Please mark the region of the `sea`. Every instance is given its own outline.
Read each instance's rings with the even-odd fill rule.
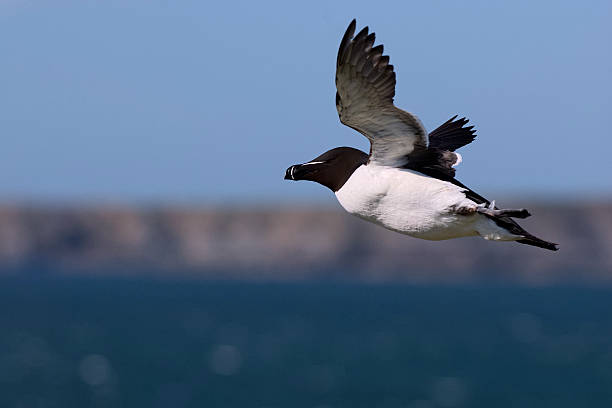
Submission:
[[[52,277],[34,275],[23,278],[0,278],[0,408],[126,407],[323,408],[358,407],[405,408],[470,407],[612,407],[612,289],[582,286],[552,287],[526,287],[486,285],[425,285],[330,282],[263,283],[185,279]]]

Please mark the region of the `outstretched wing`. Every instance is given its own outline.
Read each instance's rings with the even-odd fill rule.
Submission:
[[[429,145],[427,149],[414,151],[408,157],[408,161],[401,167],[409,168],[439,179],[454,182],[455,172],[455,167],[461,162],[462,158],[455,150],[473,141],[476,136],[474,126],[465,126],[468,122],[467,118],[456,119],[458,116],[454,116],[429,134]]]
[[[339,47],[336,71],[336,104],[341,122],[363,134],[371,143],[371,161],[386,165],[403,165],[408,159],[408,155],[417,150],[426,149],[428,143],[426,131],[416,116],[397,108],[393,104],[396,80],[393,66],[389,64],[389,56],[383,56],[383,45],[374,46],[375,33],[368,34],[368,27],[363,28],[355,37],[356,20],[349,24]]]
[[[450,181],[454,179],[455,173],[454,167],[461,162],[461,156],[455,150],[473,141],[475,137],[473,126],[465,126],[468,122],[466,118],[457,119],[456,115],[428,135],[417,117],[394,106],[393,101],[395,91],[396,77],[388,56],[383,56],[383,45],[374,46],[375,33],[368,33],[368,26],[355,35],[356,23],[354,19],[349,25],[342,39],[337,56],[336,81],[336,104],[341,122],[363,134],[371,143],[371,160],[380,164],[412,169],[437,178]]]
[[[470,121],[465,118],[457,119],[457,114],[437,128],[429,134],[429,148],[436,148],[444,150],[453,151],[472,142],[476,136],[476,131],[473,126],[464,126]]]

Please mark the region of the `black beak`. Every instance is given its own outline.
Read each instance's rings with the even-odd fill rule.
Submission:
[[[292,180],[296,181],[301,180],[313,180],[313,176],[318,173],[322,169],[321,165],[325,166],[324,162],[309,162],[302,164],[297,164],[289,167],[286,171],[284,178],[286,180]]]
[[[290,166],[286,171],[284,178],[286,180],[295,180],[294,175],[296,168],[300,166],[298,165],[292,165],[294,166]]]
[[[286,171],[284,179],[287,180],[295,180],[293,181],[303,180],[310,174],[317,171],[317,168],[306,163],[307,164],[297,164],[289,167]]]

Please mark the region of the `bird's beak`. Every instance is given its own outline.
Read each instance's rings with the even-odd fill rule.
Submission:
[[[284,179],[297,181],[300,180],[311,180],[310,175],[317,173],[320,169],[319,162],[307,162],[309,163],[297,164],[289,167],[286,171]]]
[[[297,167],[298,169],[300,165],[294,165],[287,168],[284,178],[286,180],[296,180],[296,178],[294,176]]]
[[[297,181],[298,180],[313,180],[313,176],[318,173],[323,168],[327,166],[327,163],[323,161],[312,161],[305,163],[301,164],[297,164],[289,167],[286,171],[284,179]]]

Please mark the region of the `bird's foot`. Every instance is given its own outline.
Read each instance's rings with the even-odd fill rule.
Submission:
[[[450,208],[450,212],[454,213],[455,214],[467,216],[468,215],[472,215],[476,213],[477,211],[477,207],[471,206],[454,206]]]
[[[487,207],[485,203],[479,205],[476,211],[482,214],[487,215],[493,217],[506,217],[521,218],[523,219],[528,217],[531,215],[527,209],[497,209],[495,206],[495,201],[492,201]]]

